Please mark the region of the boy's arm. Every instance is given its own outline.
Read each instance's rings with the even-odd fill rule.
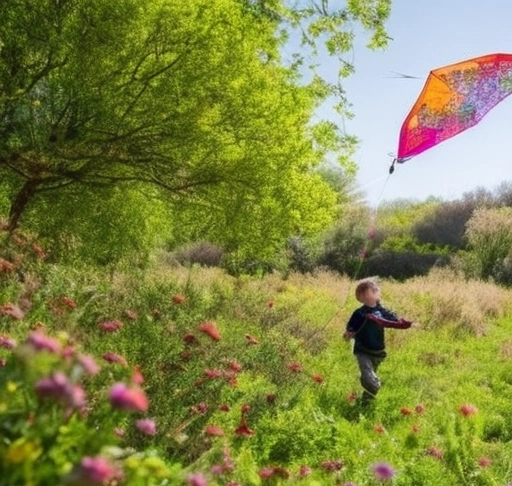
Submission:
[[[346,329],[343,335],[343,338],[348,341],[355,336],[362,323],[361,321],[364,321],[364,319],[356,309],[352,315],[347,324]]]
[[[401,318],[394,320],[378,317],[370,313],[365,317],[386,328],[406,329],[411,328],[412,322],[405,319]]]

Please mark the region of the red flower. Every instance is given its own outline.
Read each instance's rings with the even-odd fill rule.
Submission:
[[[222,372],[218,370],[214,370],[206,369],[204,373],[207,377],[213,379],[222,377]]]
[[[140,369],[140,365],[135,365],[132,375],[131,381],[136,385],[142,385],[144,382],[144,378],[142,374]]]
[[[201,323],[198,328],[200,331],[208,335],[211,339],[215,341],[219,341],[221,338],[220,332],[218,330],[216,326],[213,322],[206,321],[206,322]]]
[[[242,369],[242,365],[235,361],[230,361],[229,363],[229,367],[232,371],[236,372],[240,372]]]
[[[400,413],[405,416],[408,416],[412,414],[412,412],[410,408],[406,407],[402,407],[400,410]]]
[[[258,475],[259,475],[261,479],[267,479],[271,478],[274,474],[274,468],[272,467],[266,467],[259,470]]]
[[[0,348],[8,349],[9,350],[13,349],[16,345],[16,341],[6,336],[0,335]]]
[[[203,402],[201,402],[196,405],[191,407],[190,408],[190,412],[196,414],[204,414],[208,411],[208,407],[207,403]]]
[[[249,404],[244,404],[241,406],[241,410],[242,414],[244,414],[250,411],[250,407],[251,408]]]
[[[478,460],[478,465],[483,468],[485,468],[489,467],[492,463],[492,462],[489,458],[485,457],[480,457]]]
[[[329,471],[338,471],[342,469],[343,465],[342,461],[338,460],[326,460],[321,463],[321,466],[325,469]]]
[[[417,414],[421,414],[424,413],[425,409],[425,406],[422,404],[417,404],[415,407],[415,411]]]
[[[246,340],[247,338],[248,344],[255,345],[259,344],[259,341],[255,338],[252,336],[248,334],[245,335]]]
[[[136,412],[143,412],[147,410],[149,406],[148,400],[143,390],[136,387],[129,388],[123,383],[117,383],[112,386],[109,397],[111,405],[117,409]]]
[[[324,379],[321,375],[317,374],[313,374],[312,377],[313,381],[320,384],[324,382]]]
[[[353,391],[347,396],[347,400],[351,403],[354,403],[356,401],[357,397],[357,393],[354,391]]]
[[[310,467],[303,465],[301,465],[299,471],[299,476],[302,477],[306,477],[310,475],[311,473],[312,472]]]
[[[191,333],[188,333],[183,336],[183,341],[187,344],[191,344],[195,342],[196,340],[195,335]]]
[[[219,410],[225,412],[229,412],[230,410],[230,406],[227,404],[222,404],[218,406]]]
[[[117,320],[112,320],[114,321],[106,321],[99,324],[98,325],[99,328],[104,332],[108,333],[115,332],[123,327],[123,323],[121,321]]]
[[[379,435],[384,433],[385,431],[385,430],[384,426],[380,424],[376,424],[373,429]]]
[[[295,373],[298,373],[302,371],[302,365],[301,367],[300,363],[292,362],[287,365],[287,368],[291,371]]]
[[[270,309],[272,309],[274,306],[275,305],[273,301],[268,301],[267,303],[267,307]]]
[[[224,434],[223,430],[219,427],[214,425],[207,425],[205,429],[204,430],[205,434],[211,436],[223,436]]]
[[[112,364],[113,363],[120,364],[124,366],[127,366],[128,364],[125,358],[122,356],[112,352],[107,352],[102,355],[103,359],[108,362]]]
[[[460,412],[463,416],[468,417],[474,415],[478,412],[478,410],[474,405],[468,404],[464,404],[459,407]]]
[[[23,319],[25,314],[24,313],[20,308],[18,305],[7,303],[7,304],[0,306],[0,315],[3,315],[11,317],[17,320],[21,320]]]
[[[442,459],[443,455],[442,451],[438,448],[434,446],[432,446],[428,448],[427,447],[426,454],[437,459]]]
[[[249,437],[254,435],[254,431],[249,428],[244,418],[241,422],[240,424],[235,430],[235,434]]]
[[[172,301],[177,304],[182,304],[185,302],[186,298],[181,294],[176,294],[172,296]]]

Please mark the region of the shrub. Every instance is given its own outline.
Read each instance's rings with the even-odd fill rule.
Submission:
[[[221,265],[224,257],[224,252],[222,248],[212,243],[205,241],[200,241],[198,242],[189,244],[179,249],[174,252],[174,257],[177,262],[183,265],[188,265],[197,264],[208,267],[217,267]]]

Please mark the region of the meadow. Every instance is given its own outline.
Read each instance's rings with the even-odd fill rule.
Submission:
[[[420,324],[416,328],[387,331],[388,357],[379,371],[384,384],[373,408],[360,407],[358,369],[349,344],[340,339],[346,322],[357,303],[353,296],[354,282],[338,274],[319,270],[310,275],[229,276],[221,269],[170,265],[165,258],[156,259],[150,268],[108,272],[95,267],[51,263],[42,247],[24,235],[3,242],[0,257],[0,485],[114,484],[141,485],[243,486],[281,484],[367,486],[384,483],[399,486],[441,485],[504,486],[512,482],[512,291],[486,282],[466,279],[454,272],[441,269],[401,282],[380,279],[384,305]]]

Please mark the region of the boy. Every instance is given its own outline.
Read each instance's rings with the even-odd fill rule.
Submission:
[[[362,405],[367,404],[373,400],[381,386],[380,380],[376,373],[379,366],[386,357],[384,328],[392,328],[405,329],[410,328],[412,323],[404,319],[399,319],[395,314],[380,305],[380,290],[376,282],[370,279],[366,279],[359,282],[355,290],[356,299],[364,305],[355,310],[347,324],[343,338],[348,341],[353,338],[355,342],[353,351],[358,363],[361,375],[360,380],[363,388]]]

